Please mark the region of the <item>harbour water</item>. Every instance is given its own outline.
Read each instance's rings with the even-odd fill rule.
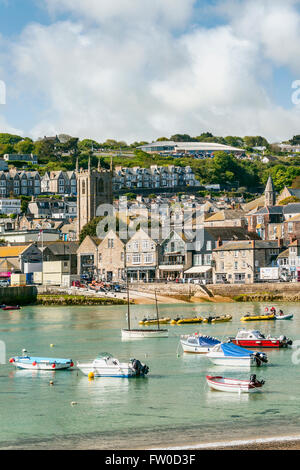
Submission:
[[[205,356],[184,354],[179,344],[179,334],[199,332],[224,339],[235,334],[242,327],[257,329],[266,334],[285,335],[295,341],[300,340],[300,322],[299,305],[293,303],[277,304],[286,313],[294,313],[294,319],[290,321],[273,321],[241,323],[239,318],[246,313],[263,313],[267,304],[244,303],[202,304],[173,304],[160,306],[160,316],[180,317],[230,314],[234,317],[230,323],[169,326],[169,338],[122,341],[120,331],[126,324],[126,306],[106,307],[25,307],[19,311],[0,311],[0,339],[6,343],[7,364],[0,366],[0,448],[69,449],[81,448],[126,449],[181,446],[215,441],[300,434],[300,352],[295,348],[284,350],[267,350],[269,364],[261,368],[244,369],[224,368],[211,364]],[[74,362],[94,359],[99,352],[108,352],[123,361],[134,357],[149,365],[151,371],[147,377],[130,379],[98,378],[91,381],[79,371],[38,372],[17,370],[8,362],[9,357],[20,354],[24,347],[31,355],[72,358]],[[230,394],[208,390],[205,374],[224,375],[248,379],[253,372],[266,381],[264,392],[255,394]],[[132,327],[145,316],[155,316],[155,305],[137,305],[132,307]]]

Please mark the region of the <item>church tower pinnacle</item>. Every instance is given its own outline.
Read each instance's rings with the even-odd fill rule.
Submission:
[[[273,181],[271,175],[270,175],[267,182],[265,190],[265,207],[272,206],[276,205],[276,194]]]

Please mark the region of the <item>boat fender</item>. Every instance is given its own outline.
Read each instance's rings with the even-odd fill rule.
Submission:
[[[293,343],[293,341],[292,340],[288,340],[287,342],[288,343],[286,344],[291,346]]]

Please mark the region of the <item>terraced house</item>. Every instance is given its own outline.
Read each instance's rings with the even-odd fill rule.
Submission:
[[[155,189],[180,187],[189,186],[200,186],[200,183],[196,179],[194,174],[190,166],[182,167],[178,167],[173,165],[165,166],[152,165],[149,169],[147,168],[135,167],[131,168],[123,167],[116,167],[114,172],[113,181],[113,190],[116,191],[124,189],[147,189],[151,188]]]
[[[26,196],[41,195],[41,177],[37,171],[19,171],[15,169],[12,169],[7,172],[1,171],[0,174],[0,197],[19,196],[23,195]]]

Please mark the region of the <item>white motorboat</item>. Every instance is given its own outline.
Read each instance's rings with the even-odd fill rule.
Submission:
[[[210,361],[217,365],[228,366],[244,366],[248,367],[255,366],[260,366],[268,362],[266,354],[261,352],[256,352],[245,349],[238,346],[232,343],[220,343],[213,348],[206,356]]]
[[[77,367],[84,373],[82,374],[88,375],[92,373],[94,377],[120,377],[129,378],[133,377],[144,376],[148,374],[149,370],[148,366],[135,359],[131,359],[127,362],[121,362],[108,353],[101,353],[96,359],[91,362],[87,363],[77,363]]]
[[[251,375],[249,381],[223,377],[217,376],[206,376],[207,383],[210,388],[214,390],[227,392],[244,393],[251,393],[259,391],[265,383],[263,380],[259,381],[257,380],[256,375]]]
[[[17,356],[10,358],[9,362],[19,369],[36,370],[49,370],[53,371],[67,369],[71,369],[74,365],[72,359],[51,358],[45,357],[23,356]]]
[[[199,354],[208,353],[215,346],[221,342],[215,338],[210,336],[202,335],[196,333],[193,335],[181,335],[180,342],[184,352],[189,353],[194,353]]]

